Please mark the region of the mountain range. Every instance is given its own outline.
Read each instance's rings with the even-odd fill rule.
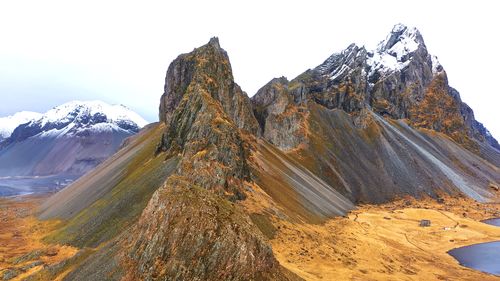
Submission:
[[[0,143],[0,175],[4,189],[13,184],[29,185],[34,184],[32,177],[37,177],[36,181],[43,185],[57,185],[71,181],[84,174],[115,153],[126,138],[137,133],[147,122],[136,113],[121,105],[111,105],[98,101],[72,101],[53,108],[43,114],[28,112],[22,112],[1,119],[0,126],[4,138]]]
[[[500,182],[500,152],[498,143],[474,117],[472,109],[462,102],[458,91],[448,85],[447,74],[436,58],[428,52],[421,34],[417,29],[398,24],[373,51],[353,44],[326,59],[324,63],[290,80],[283,77],[272,79],[251,98],[235,83],[228,55],[221,47],[217,38],[212,38],[207,44],[176,58],[168,68],[159,108],[159,123],[149,125],[128,140],[118,152],[75,182],[49,198],[39,209],[39,219],[63,221],[58,227],[43,239],[48,243],[70,245],[79,249],[79,253],[62,263],[44,268],[37,273],[39,278],[54,279],[62,274],[65,280],[97,280],[105,276],[110,280],[303,280],[279,262],[268,241],[274,237],[279,221],[294,226],[302,223],[321,224],[332,218],[345,215],[358,204],[387,202],[406,197],[439,199],[444,196],[468,197],[480,202],[498,202],[499,192],[489,187]],[[5,143],[9,145],[45,128],[62,129],[55,125],[48,126],[42,119],[17,128]]]

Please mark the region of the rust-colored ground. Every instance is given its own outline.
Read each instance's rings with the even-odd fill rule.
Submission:
[[[418,201],[412,200],[402,200],[382,205],[364,205],[353,211],[345,218],[340,217],[329,220],[323,224],[310,224],[287,220],[286,216],[282,217],[271,215],[279,213],[279,207],[263,192],[256,192],[243,203],[245,208],[270,240],[275,256],[283,266],[307,280],[500,280],[500,278],[460,266],[447,252],[451,249],[466,245],[488,241],[500,240],[500,228],[483,224],[480,220],[492,217],[500,217],[500,206],[496,204],[480,204],[464,198],[446,198],[443,204],[430,199]],[[0,199],[0,279],[7,274],[15,274],[14,280],[21,280],[46,266],[58,263],[74,255],[78,249],[66,246],[44,244],[40,239],[57,226],[55,222],[40,222],[33,216],[35,208],[43,198],[37,197],[27,197],[22,200]],[[419,227],[420,219],[431,219],[431,227]],[[256,216],[263,210],[267,210],[264,215]],[[62,277],[68,272],[64,272],[58,277]]]
[[[422,201],[404,200],[379,206],[369,205],[361,206],[344,218],[331,219],[324,224],[291,223],[283,220],[273,220],[278,232],[271,241],[275,255],[283,266],[307,280],[483,280],[500,280],[500,278],[463,267],[446,252],[452,249],[466,245],[489,241],[500,240],[500,228],[479,222],[482,219],[500,216],[500,206],[492,204],[479,204],[470,200],[449,198],[442,205],[431,199]],[[419,227],[420,219],[431,219],[431,227]]]
[[[48,265],[53,265],[74,255],[78,249],[69,246],[51,245],[44,244],[41,239],[56,226],[57,222],[40,222],[34,216],[34,210],[44,198],[42,197],[21,197],[16,199],[4,199],[0,198],[0,278],[11,280],[21,280],[26,277]]]

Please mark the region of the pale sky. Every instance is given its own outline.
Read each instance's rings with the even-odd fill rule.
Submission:
[[[339,52],[353,42],[372,48],[388,34],[394,24],[399,23],[417,27],[421,32],[430,53],[437,56],[447,72],[450,84],[460,92],[462,99],[472,107],[478,120],[484,124],[500,140],[500,100],[497,69],[500,65],[498,51],[500,19],[496,1],[297,1],[79,1],[1,0],[0,5],[0,116],[8,115],[20,110],[45,111],[56,105],[72,100],[98,99],[111,103],[121,103],[133,109],[150,121],[156,121],[159,99],[163,91],[165,73],[170,62],[178,56],[206,43],[213,36],[219,36],[221,45],[229,54],[236,82],[251,96],[262,86],[274,77],[285,76],[292,79],[307,69],[318,65],[334,52]]]

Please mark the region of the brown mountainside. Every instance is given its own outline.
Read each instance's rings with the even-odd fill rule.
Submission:
[[[380,203],[407,196],[415,197],[466,196],[482,202],[497,201],[498,195],[487,186],[500,183],[500,153],[493,142],[479,126],[453,89],[448,86],[443,68],[427,52],[420,33],[398,25],[375,53],[353,45],[340,54],[335,54],[317,68],[307,71],[290,82],[285,78],[273,79],[250,100],[234,81],[228,56],[215,37],[207,44],[175,59],[167,71],[165,90],[160,103],[160,122],[143,131],[116,155],[98,168],[94,180],[81,180],[53,197],[42,208],[41,219],[62,219],[62,226],[46,239],[51,243],[64,242],[84,249],[65,264],[44,269],[38,276],[65,276],[66,280],[90,280],[102,276],[115,280],[301,280],[279,264],[268,241],[276,236],[278,221],[283,225],[300,223],[321,224],[335,216],[344,216],[359,203]],[[406,40],[416,40],[417,47],[404,53],[394,53],[392,47]],[[374,57],[391,55],[400,65],[390,68],[381,65]],[[86,198],[73,210],[66,202]],[[69,233],[76,239],[65,239]]]

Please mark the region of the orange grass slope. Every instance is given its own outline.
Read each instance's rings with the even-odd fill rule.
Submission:
[[[0,276],[5,280],[21,280],[47,266],[54,265],[75,255],[78,250],[74,247],[57,244],[47,244],[42,242],[42,238],[57,227],[58,221],[39,221],[34,216],[34,211],[39,203],[45,197],[26,197],[10,199],[0,199]]]

